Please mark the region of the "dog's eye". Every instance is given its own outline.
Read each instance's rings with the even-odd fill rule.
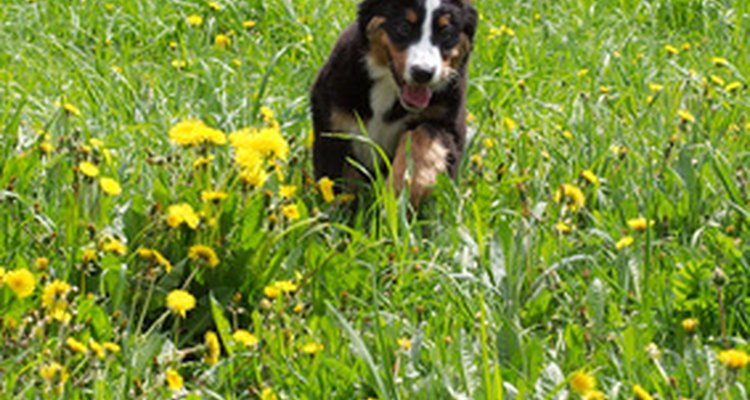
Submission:
[[[411,33],[413,28],[412,24],[405,20],[402,20],[397,24],[396,29],[396,34],[401,37],[408,37]]]

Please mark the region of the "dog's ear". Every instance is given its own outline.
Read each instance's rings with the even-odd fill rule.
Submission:
[[[368,37],[370,32],[368,31],[373,28],[371,25],[375,17],[379,16],[378,9],[380,4],[380,0],[366,0],[361,2],[358,8],[358,15],[357,19],[359,26],[360,32],[364,37]]]
[[[473,39],[477,28],[478,18],[478,14],[476,10],[472,4],[471,0],[464,0],[463,3],[465,17],[464,22],[463,32],[471,39]]]

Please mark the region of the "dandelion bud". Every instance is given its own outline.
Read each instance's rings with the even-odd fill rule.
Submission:
[[[726,284],[728,279],[725,273],[720,267],[716,267],[714,271],[712,276],[713,282],[718,288],[722,287]]]

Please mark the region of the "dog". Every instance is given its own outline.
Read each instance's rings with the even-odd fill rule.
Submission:
[[[478,19],[477,12],[469,0],[365,0],[359,4],[357,19],[340,36],[327,61],[320,70],[311,90],[311,103],[314,135],[313,160],[316,179],[327,177],[335,181],[339,192],[345,180],[362,179],[361,169],[385,171],[382,159],[366,141],[348,139],[336,134],[362,134],[363,130],[382,149],[392,166],[387,183],[398,194],[409,184],[411,205],[417,206],[429,195],[439,174],[446,173],[455,179],[463,153],[466,139],[466,96],[468,63]]]

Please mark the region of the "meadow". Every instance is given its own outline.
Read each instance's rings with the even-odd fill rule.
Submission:
[[[472,134],[457,181],[442,178],[428,203],[417,213],[378,184],[356,195],[332,195],[329,182],[313,180],[308,89],[338,35],[354,18],[356,1],[228,0],[35,1],[9,0],[0,7],[0,393],[5,398],[518,399],[747,399],[750,382],[750,117],[750,2],[742,0],[474,1],[481,16],[470,67],[469,120]]]

